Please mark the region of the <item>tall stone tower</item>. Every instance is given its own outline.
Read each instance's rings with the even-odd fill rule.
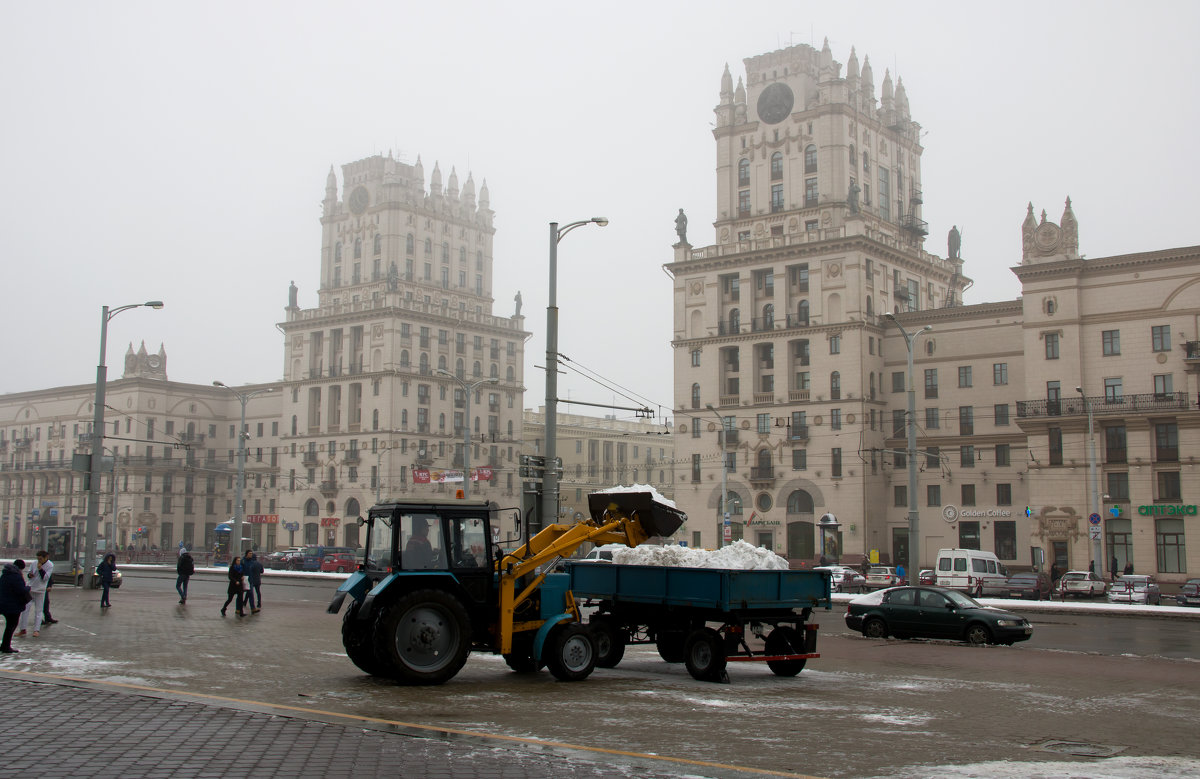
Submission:
[[[675,279],[674,325],[677,461],[676,501],[688,514],[693,543],[715,547],[724,534],[723,497],[728,493],[729,533],[803,561],[890,547],[880,528],[873,528],[870,507],[885,497],[887,482],[882,470],[897,466],[886,446],[894,420],[885,418],[884,394],[904,390],[883,372],[882,315],[956,305],[967,285],[956,245],[950,260],[925,252],[926,223],[922,218],[920,125],[913,120],[904,84],[887,72],[877,93],[871,64],[851,50],[844,75],[827,42],[820,50],[801,45],[745,59],[745,76],[734,80],[727,66],[721,77],[714,132],[717,150],[717,216],[713,246],[676,245],[668,269]]]
[[[453,167],[446,183],[436,162],[427,185],[420,157],[413,165],[378,155],[342,166],[341,200],[335,170],[329,169],[322,206],[321,266],[316,308],[301,308],[293,287],[286,310],[283,420],[290,459],[284,499],[333,530],[322,542],[342,541],[336,534],[377,499],[424,493],[452,496],[463,487],[464,439],[469,440],[470,498],[504,499],[515,494],[515,461],[522,419],[524,321],[518,310],[509,316],[493,314],[492,286],[494,225],[486,181],[477,193],[470,173],[461,187]]]

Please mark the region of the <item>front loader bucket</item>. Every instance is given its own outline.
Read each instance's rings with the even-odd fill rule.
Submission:
[[[588,494],[589,509],[593,519],[603,523],[605,511],[609,514],[608,520],[621,516],[637,518],[647,536],[668,537],[678,529],[686,519],[686,514],[679,510],[653,500],[653,495],[649,492],[602,492]]]

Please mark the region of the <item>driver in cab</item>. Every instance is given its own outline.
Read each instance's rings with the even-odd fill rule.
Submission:
[[[429,522],[425,518],[417,517],[412,520],[412,533],[405,547],[403,557],[403,567],[407,569],[426,569],[433,568],[436,556],[428,537],[429,533]]]

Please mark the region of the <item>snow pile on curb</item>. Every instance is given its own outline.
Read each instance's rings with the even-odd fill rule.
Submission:
[[[788,561],[769,550],[755,546],[742,539],[733,544],[714,551],[678,546],[657,546],[645,545],[633,548],[619,548],[613,550],[613,564],[748,570],[785,570],[789,568]]]

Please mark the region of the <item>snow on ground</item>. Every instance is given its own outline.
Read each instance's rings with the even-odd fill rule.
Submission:
[[[1080,779],[1178,779],[1200,775],[1200,761],[1182,757],[1147,756],[1143,757],[1118,757],[1095,760],[1066,762],[1062,761],[998,761],[965,765],[913,766],[898,769],[893,773],[880,775],[875,779],[903,779],[936,776],[942,779]]]
[[[742,539],[730,545],[714,551],[678,546],[662,546],[644,545],[632,548],[617,548],[613,550],[613,563],[618,564],[748,570],[785,570],[789,568],[788,561],[769,550],[750,544]]]

